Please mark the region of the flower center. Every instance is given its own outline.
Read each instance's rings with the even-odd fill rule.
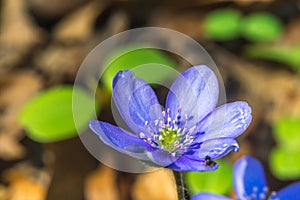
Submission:
[[[167,108],[167,111],[162,111],[162,114],[160,118],[155,120],[150,125],[148,121],[144,122],[148,132],[147,136],[148,135],[152,135],[149,137],[145,137],[146,134],[142,132],[139,135],[140,138],[147,142],[152,146],[170,152],[174,157],[176,154],[180,154],[184,152],[189,146],[193,142],[193,138],[192,134],[195,126],[189,129],[187,128],[188,120],[188,116],[186,115],[184,120],[182,119],[181,114],[181,109],[178,109],[177,113],[174,119],[171,119],[171,110]]]
[[[158,145],[162,147],[164,147],[164,149],[170,152],[174,151],[177,148],[175,147],[179,147],[179,145],[181,142],[183,135],[180,134],[180,130],[178,129],[173,129],[169,127],[168,127],[159,132]]]
[[[253,190],[251,195],[245,195],[245,199],[248,200],[280,200],[277,196],[276,192],[273,191],[271,192],[270,193],[268,187],[264,187],[262,192],[258,193],[258,189],[257,187],[253,187]]]

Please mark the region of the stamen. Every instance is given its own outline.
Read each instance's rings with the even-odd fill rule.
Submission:
[[[170,117],[168,117],[167,120],[169,127],[170,125],[171,120],[172,121]]]
[[[162,117],[165,118],[166,114],[166,112],[164,111],[162,111]]]
[[[145,138],[145,135],[142,131],[139,135],[139,136],[141,139]]]
[[[169,108],[167,108],[167,110],[168,116],[171,112],[171,109]]]

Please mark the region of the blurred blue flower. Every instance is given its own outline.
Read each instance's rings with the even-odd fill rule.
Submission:
[[[171,87],[166,100],[166,109],[162,109],[154,92],[150,86],[142,79],[134,76],[133,72],[128,70],[118,72],[113,80],[113,90],[112,95],[116,106],[121,116],[128,126],[134,133],[133,134],[121,128],[102,121],[91,120],[89,126],[100,138],[104,143],[123,153],[155,166],[161,166],[168,167],[177,171],[202,171],[215,170],[218,166],[213,160],[223,156],[232,150],[237,151],[239,147],[234,138],[243,133],[250,123],[252,118],[251,113],[251,109],[246,102],[240,101],[226,104],[216,108],[219,94],[218,81],[213,71],[208,67],[204,65],[192,67],[182,73],[175,81]]]
[[[236,194],[238,200],[292,200],[300,198],[300,182],[297,182],[284,188],[277,192],[270,192],[266,184],[265,173],[264,175],[263,167],[258,160],[250,156],[245,156],[236,162],[234,166],[234,187]],[[192,196],[190,200],[230,200],[230,198],[222,196],[216,194],[206,193],[199,193]]]

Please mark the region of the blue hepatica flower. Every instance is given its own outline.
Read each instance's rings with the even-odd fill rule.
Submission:
[[[203,65],[192,67],[182,73],[175,81],[171,87],[166,100],[165,109],[162,109],[154,92],[150,86],[142,79],[134,76],[133,71],[121,71],[117,73],[113,80],[113,89],[112,93],[113,99],[118,110],[123,119],[134,134],[131,133],[121,128],[102,121],[91,120],[89,126],[101,139],[106,144],[121,152],[155,166],[159,166],[168,167],[177,171],[205,171],[217,169],[218,165],[213,160],[223,156],[232,150],[237,151],[239,147],[234,138],[243,133],[248,126],[251,120],[251,109],[246,102],[240,101],[226,104],[216,108],[219,94],[218,83],[216,76],[210,68]]]
[[[277,192],[270,192],[267,186],[264,172],[263,167],[258,160],[254,158],[249,156],[245,156],[236,162],[234,166],[234,187],[236,194],[238,200],[294,200],[300,198],[300,182],[295,183],[284,188],[276,193]],[[230,198],[214,194],[206,193],[200,193],[192,196],[191,200],[230,200]]]

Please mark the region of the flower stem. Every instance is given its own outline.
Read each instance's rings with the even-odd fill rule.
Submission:
[[[176,184],[177,190],[178,200],[186,200],[188,199],[188,195],[186,187],[184,181],[183,177],[183,173],[178,171],[174,171],[173,169],[173,172]]]

